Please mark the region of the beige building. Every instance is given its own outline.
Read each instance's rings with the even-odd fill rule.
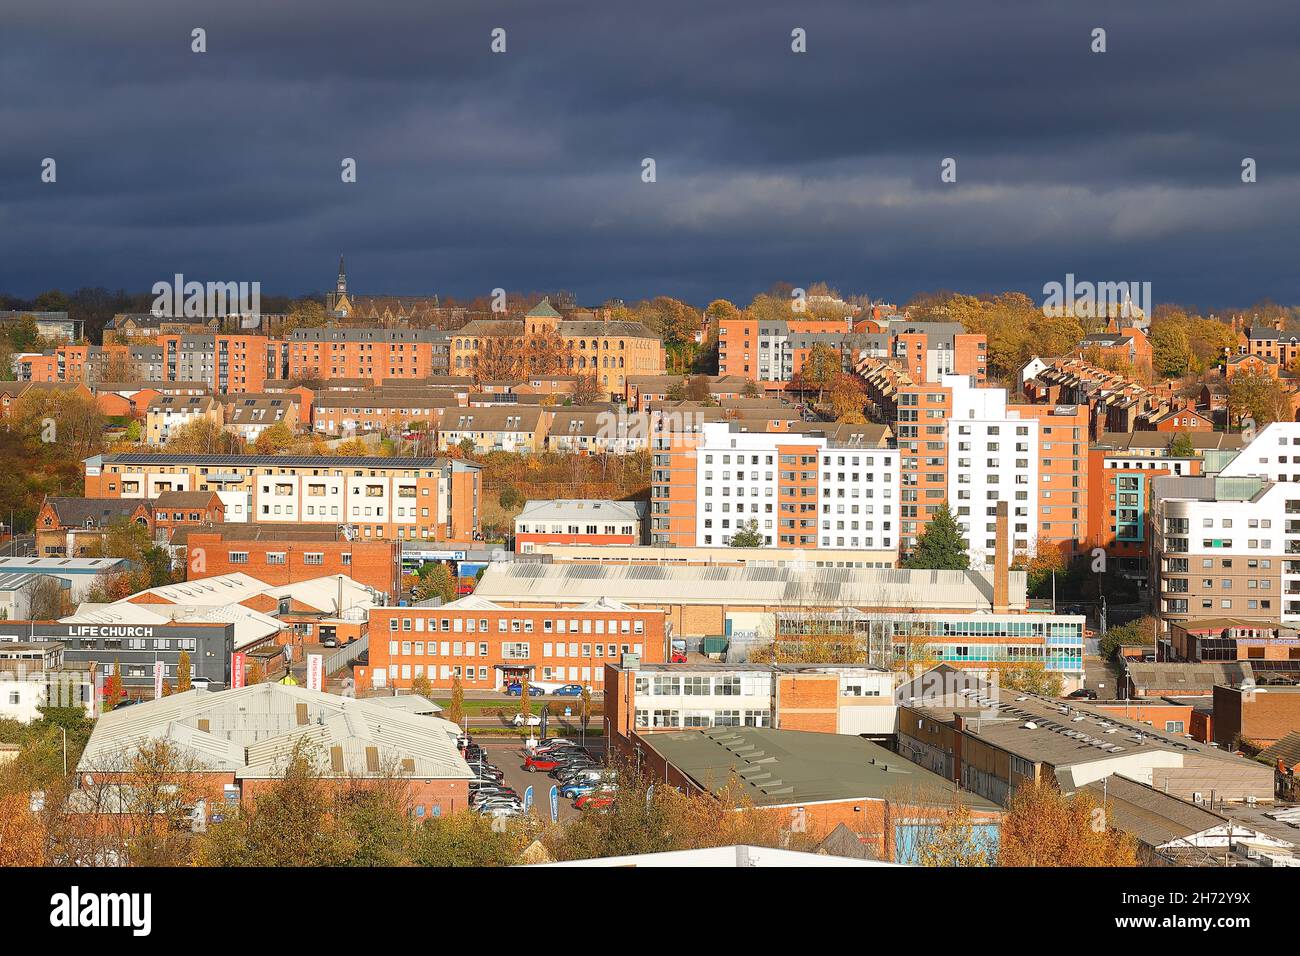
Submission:
[[[223,427],[223,414],[221,405],[209,395],[160,395],[148,404],[145,419],[145,441],[151,445],[162,445],[180,428],[197,419],[208,419],[218,428]]]
[[[542,407],[513,405],[496,407],[475,407],[444,410],[438,433],[438,451],[446,451],[469,439],[476,453],[485,453],[493,451],[522,452],[538,452],[544,447],[546,434],[546,415]]]

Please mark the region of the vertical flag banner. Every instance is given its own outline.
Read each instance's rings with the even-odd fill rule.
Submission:
[[[164,663],[161,661],[155,661],[153,677],[154,679],[154,699],[160,699],[163,695],[163,685]]]
[[[245,684],[245,673],[246,655],[242,653],[233,653],[231,657],[231,688],[234,689],[242,688]]]
[[[550,810],[553,823],[558,821],[559,798],[558,793],[558,786],[553,785],[550,790]]]
[[[534,796],[534,787],[530,784],[526,789],[524,796],[524,800],[523,805],[525,813],[532,807]]]
[[[323,691],[323,656],[316,654],[307,655],[307,689],[318,691]]]

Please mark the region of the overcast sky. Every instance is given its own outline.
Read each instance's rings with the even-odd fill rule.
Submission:
[[[937,287],[973,292],[1018,288],[1037,296],[1049,280],[1152,281],[1153,299],[1221,307],[1266,298],[1299,303],[1300,121],[1300,5],[1293,0],[1141,2],[1021,0],[786,0],[418,0],[41,1],[0,0],[0,291],[23,295],[95,284],[141,291],[178,272],[197,281],[261,281],[264,294],[325,291],[343,252],[354,292],[475,296],[493,289],[572,289],[583,303],[668,293],[701,304],[719,295],[743,301],[775,282],[828,281],[842,290],[897,300]],[[1258,183],[1241,183],[1242,158],[1258,161]],[[208,53],[191,53],[192,28],[206,28]],[[939,182],[944,157],[957,159],[957,183]],[[356,158],[358,183],[340,182],[343,158]],[[793,28],[807,30],[807,54],[790,52]],[[1105,27],[1107,53],[1090,52],[1092,28]],[[507,53],[490,52],[492,28],[506,29]],[[39,181],[44,157],[57,160],[57,183]],[[656,160],[657,183],[641,182],[643,158]]]

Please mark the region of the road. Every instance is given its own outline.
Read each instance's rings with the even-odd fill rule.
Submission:
[[[9,557],[30,557],[35,556],[35,543],[33,534],[15,536],[0,547],[0,556]]]
[[[475,742],[481,744],[488,756],[488,760],[503,772],[505,784],[515,789],[522,799],[528,786],[534,786],[534,803],[533,812],[545,819],[549,817],[549,800],[550,788],[558,783],[547,774],[540,771],[533,773],[523,770],[524,754],[520,742],[516,740],[500,741],[481,736]],[[560,798],[559,803],[559,816],[562,821],[580,815],[581,811],[573,807],[572,802]],[[598,761],[604,758],[604,742],[600,739],[588,741],[588,749]]]

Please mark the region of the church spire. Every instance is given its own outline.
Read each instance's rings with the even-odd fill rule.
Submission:
[[[338,295],[345,295],[347,291],[347,282],[343,255],[340,255],[339,270],[336,291]]]

